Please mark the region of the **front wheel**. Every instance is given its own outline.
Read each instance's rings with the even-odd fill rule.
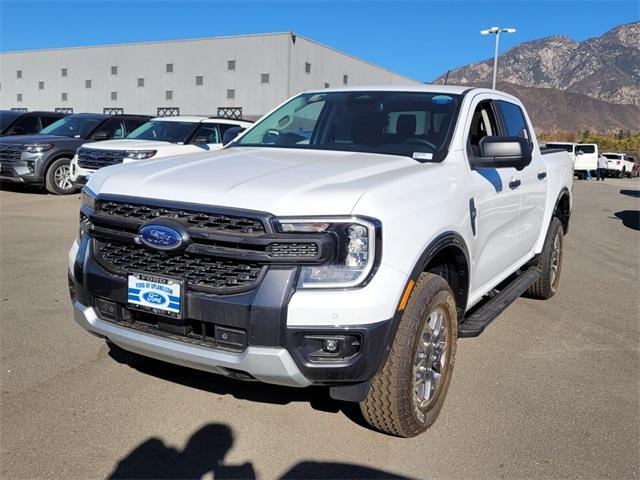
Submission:
[[[457,336],[457,317],[455,300],[449,285],[442,277],[429,273],[423,273],[418,280],[403,313],[386,362],[373,379],[367,398],[359,404],[365,420],[376,429],[400,437],[413,437],[423,432],[434,423],[443,405],[451,378],[454,364]]]
[[[54,161],[49,167],[45,176],[45,183],[47,191],[50,193],[58,195],[66,195],[74,193],[76,190],[71,181],[71,177],[70,166],[71,160],[67,158],[61,158]]]

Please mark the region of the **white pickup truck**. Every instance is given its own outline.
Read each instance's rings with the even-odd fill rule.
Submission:
[[[252,122],[211,117],[183,116],[153,118],[130,133],[127,138],[82,144],[71,162],[70,169],[71,183],[81,188],[92,174],[99,169],[107,166],[153,158],[154,159],[203,151],[220,150],[223,146],[223,136],[229,129],[242,130],[250,126]]]
[[[635,172],[634,168],[635,160],[631,160],[625,153],[604,152],[602,155],[607,159],[607,174],[610,176],[614,176],[622,178],[626,176],[631,178]]]
[[[589,170],[593,175],[597,169],[598,149],[597,144],[585,144],[558,142],[550,142],[546,144],[546,149],[559,149],[566,150],[571,156],[574,166],[574,174],[580,179],[585,179]]]
[[[458,337],[474,337],[523,293],[546,300],[558,289],[563,257],[563,237],[569,229],[573,162],[566,152],[541,153],[529,118],[518,99],[494,90],[425,85],[421,86],[330,89],[300,93],[271,112],[222,150],[111,167],[96,172],[82,192],[79,235],[69,252],[69,286],[77,324],[105,339],[116,354],[135,362],[148,357],[236,378],[300,387],[325,384],[333,398],[360,403],[365,419],[378,430],[405,437],[420,434],[437,419],[451,379]]]

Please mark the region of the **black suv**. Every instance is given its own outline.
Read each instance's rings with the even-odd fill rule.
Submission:
[[[64,113],[40,111],[25,112],[21,111],[0,110],[0,136],[25,135],[37,134],[44,128],[56,121],[64,117]]]
[[[79,146],[87,142],[124,138],[127,134],[149,120],[150,116],[134,115],[111,115],[82,113],[66,116],[42,129],[38,135],[19,135],[0,138],[0,181],[8,181],[39,186],[44,185],[49,192],[55,194],[71,194],[77,189],[71,183],[69,165]]]

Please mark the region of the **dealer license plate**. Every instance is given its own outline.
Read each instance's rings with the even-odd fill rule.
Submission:
[[[183,308],[183,282],[178,280],[162,277],[140,274],[132,274],[128,276],[128,305],[131,308],[174,318],[182,318]]]

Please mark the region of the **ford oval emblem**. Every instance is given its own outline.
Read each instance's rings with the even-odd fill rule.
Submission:
[[[164,304],[167,303],[167,299],[163,294],[156,292],[145,292],[142,296],[144,300],[152,304],[158,305],[159,306]]]
[[[141,227],[138,232],[140,241],[145,245],[152,248],[160,250],[174,250],[180,247],[184,241],[182,234],[178,231],[170,227],[163,225],[149,224]]]

